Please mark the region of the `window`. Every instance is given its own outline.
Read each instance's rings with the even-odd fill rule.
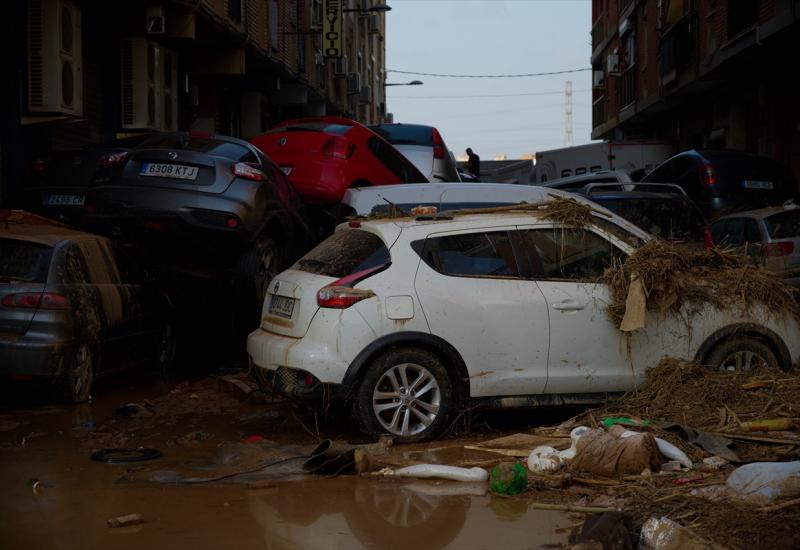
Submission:
[[[756,243],[760,243],[762,240],[760,232],[758,227],[758,223],[752,219],[745,219],[744,236],[744,241],[751,244]]]
[[[227,9],[229,18],[233,21],[238,24],[242,24],[242,18],[243,6],[244,0],[228,0],[228,5]]]
[[[744,241],[744,219],[740,218],[732,218],[734,219],[729,219],[725,229],[725,232],[722,236],[722,244],[733,246],[740,246]]]
[[[343,229],[336,232],[300,259],[292,268],[300,271],[332,277],[341,278],[366,270],[388,265],[391,261],[389,250],[377,235],[363,230]]]
[[[46,282],[53,249],[45,245],[11,239],[0,239],[0,283],[13,282],[33,282],[42,283]]]
[[[417,241],[411,245],[428,266],[440,273],[453,276],[482,277],[518,277],[517,265],[510,239],[506,231],[486,232],[428,238],[424,241]]]
[[[581,168],[576,168],[575,173],[577,175],[582,175],[587,173],[585,172],[587,172],[585,167],[579,167]]]
[[[735,0],[737,1],[728,3],[728,38],[732,38],[756,24],[758,19],[758,0]]]
[[[367,141],[367,147],[378,160],[402,182],[407,183],[411,183],[428,182],[409,161],[383,140],[375,136],[371,136]]]
[[[764,219],[767,227],[767,231],[771,238],[778,239],[797,238],[800,234],[800,209],[795,209],[770,216]]]
[[[589,231],[557,229],[538,229],[527,231],[525,240],[535,272],[534,278],[546,280],[554,279],[561,280],[596,280],[603,274],[604,270],[615,263],[624,261],[625,255],[607,240]]]
[[[572,173],[571,169],[565,169],[561,171],[561,177],[568,177],[572,175]]]
[[[181,150],[187,150],[205,153],[214,156],[220,156],[238,162],[257,162],[258,160],[254,153],[247,147],[236,143],[208,138],[192,137],[179,134],[155,134],[140,145],[141,148],[151,148]]]

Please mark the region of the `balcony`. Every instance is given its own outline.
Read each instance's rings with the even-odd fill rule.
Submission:
[[[603,95],[593,102],[592,109],[592,127],[596,128],[602,124],[606,121],[605,110],[605,96]]]
[[[636,98],[636,75],[635,66],[630,66],[622,74],[619,80],[619,105],[621,110],[635,102]]]
[[[593,54],[606,38],[606,25],[607,15],[604,11],[598,18],[591,29],[592,49]]]
[[[693,23],[694,14],[690,11],[664,33],[659,46],[659,73],[663,84],[671,83],[677,77],[678,73],[694,61],[695,53],[695,29]]]

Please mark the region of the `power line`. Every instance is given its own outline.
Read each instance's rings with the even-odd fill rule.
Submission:
[[[555,95],[563,95],[564,91],[550,91],[546,92],[517,93],[513,94],[490,94],[468,95],[445,95],[423,96],[399,96],[391,95],[387,96],[387,99],[447,99],[470,98],[485,98],[520,97]],[[590,89],[583,89],[579,90],[573,90],[573,93],[581,93],[590,92]]]
[[[512,74],[481,75],[447,74],[431,73],[407,71],[388,69],[387,72],[410,75],[453,78],[512,78],[533,77],[565,74],[592,70],[590,66],[586,68],[538,73]]]

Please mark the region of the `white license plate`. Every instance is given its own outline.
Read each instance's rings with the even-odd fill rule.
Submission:
[[[275,315],[286,318],[291,318],[292,316],[295,303],[295,299],[276,295],[272,295],[269,308],[269,313]]]
[[[140,175],[191,180],[195,180],[198,174],[199,168],[185,165],[161,163],[143,163],[140,170]]]
[[[46,195],[43,202],[44,205],[75,206],[83,206],[85,201],[85,195]]]
[[[742,184],[744,188],[757,189],[763,189],[770,190],[774,189],[774,183],[769,181],[747,180],[743,180]]]

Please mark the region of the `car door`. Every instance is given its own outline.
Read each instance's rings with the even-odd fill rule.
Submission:
[[[547,223],[521,228],[524,245],[533,265],[534,277],[546,301],[550,326],[550,339],[546,393],[613,392],[631,389],[631,363],[628,357],[626,338],[609,319],[605,309],[610,300],[608,286],[597,282],[604,270],[615,262],[624,261],[625,253],[607,235],[595,229],[576,230],[557,228]]]
[[[546,385],[549,332],[547,309],[544,297],[534,281],[521,275],[520,262],[512,242],[515,227],[490,227],[464,231],[432,233],[426,239],[413,243],[421,259],[415,279],[415,289],[432,334],[443,339],[454,347],[462,357],[469,373],[470,392],[472,397],[533,394],[541,394]]]

